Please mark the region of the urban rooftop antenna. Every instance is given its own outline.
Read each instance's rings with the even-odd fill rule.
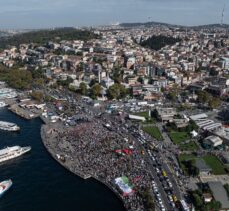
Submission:
[[[221,21],[221,25],[225,24],[223,23],[224,21],[224,13],[226,4],[225,6],[225,3],[222,11]]]

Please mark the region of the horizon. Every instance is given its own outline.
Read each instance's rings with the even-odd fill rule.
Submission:
[[[112,26],[112,23],[106,25],[105,24],[103,25],[79,26],[52,26],[41,28],[8,28],[4,28],[6,29],[0,28],[0,31],[11,31],[9,30],[16,31],[23,31],[40,30],[49,30],[61,28],[73,28],[77,29],[88,28],[93,28],[101,27]],[[134,22],[124,22],[118,23],[118,25],[123,24],[144,24],[149,23],[162,24],[166,24],[174,26],[183,27],[189,27],[187,28],[196,27],[206,26],[215,25],[222,25],[219,23],[209,23],[197,25],[182,25],[171,23],[156,21],[151,20],[153,21],[143,22],[138,21]],[[222,27],[223,26],[229,26],[229,23],[223,23]]]
[[[19,2],[15,0],[10,0],[6,2],[3,2],[0,9],[0,29],[5,30],[16,29],[14,30],[31,29],[42,29],[64,27],[86,27],[110,25],[115,22],[124,23],[133,23],[158,22],[184,26],[195,26],[221,23],[223,7],[225,5],[224,18],[224,24],[229,24],[229,16],[228,7],[226,4],[226,0],[194,0],[191,2],[187,0],[165,0],[161,1],[157,0],[127,0],[123,1],[119,0],[99,0],[95,1],[89,0],[64,0],[39,0],[22,0]]]

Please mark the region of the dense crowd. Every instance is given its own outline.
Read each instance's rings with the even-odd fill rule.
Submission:
[[[109,186],[113,190],[121,197],[127,210],[145,210],[144,203],[144,199],[141,198],[140,192],[144,191],[147,188],[151,187],[151,183],[152,179],[150,175],[149,167],[135,141],[130,137],[126,138],[121,134],[113,131],[114,128],[107,128],[103,119],[96,118],[90,122],[79,123],[73,128],[66,130],[56,130],[56,135],[55,150],[65,155],[66,159],[74,160],[72,168],[84,174],[84,175],[88,174]],[[121,177],[126,176],[132,185],[134,190],[133,193],[125,196],[115,183],[115,178]],[[129,154],[123,152],[124,149],[128,149]]]

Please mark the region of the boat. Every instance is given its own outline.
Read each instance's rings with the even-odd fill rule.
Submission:
[[[0,101],[0,108],[6,107],[7,105],[4,101]]]
[[[0,121],[0,130],[12,131],[16,131],[20,130],[20,127],[13,123],[2,121]]]
[[[12,185],[13,184],[11,179],[10,179],[8,180],[7,180],[0,182],[0,197],[8,190],[9,190]]]
[[[12,90],[14,89],[7,88],[4,88],[0,89],[0,99],[9,99],[17,97],[17,95],[16,91]]]
[[[12,146],[14,147],[7,147],[1,150],[0,151],[0,163],[8,160],[13,159],[22,155],[30,151],[31,149],[31,147],[30,146],[24,147],[16,146]]]

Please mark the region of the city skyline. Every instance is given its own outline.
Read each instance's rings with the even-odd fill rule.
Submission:
[[[15,0],[10,0],[1,4],[0,13],[0,29],[6,29],[13,28],[17,29],[26,28],[44,28],[70,26],[89,26],[106,25],[115,22],[143,22],[152,21],[191,26],[192,25],[199,25],[220,23],[225,0],[221,0],[217,1],[213,0],[193,0],[192,2],[185,0],[175,0],[171,1],[165,0],[161,1],[157,0],[128,0],[124,1],[118,0],[114,1],[110,0],[98,0],[94,2],[91,0],[79,0],[75,1],[71,0],[45,0],[23,0],[19,2]],[[228,6],[226,3],[224,15],[224,23],[228,24],[229,17]]]

